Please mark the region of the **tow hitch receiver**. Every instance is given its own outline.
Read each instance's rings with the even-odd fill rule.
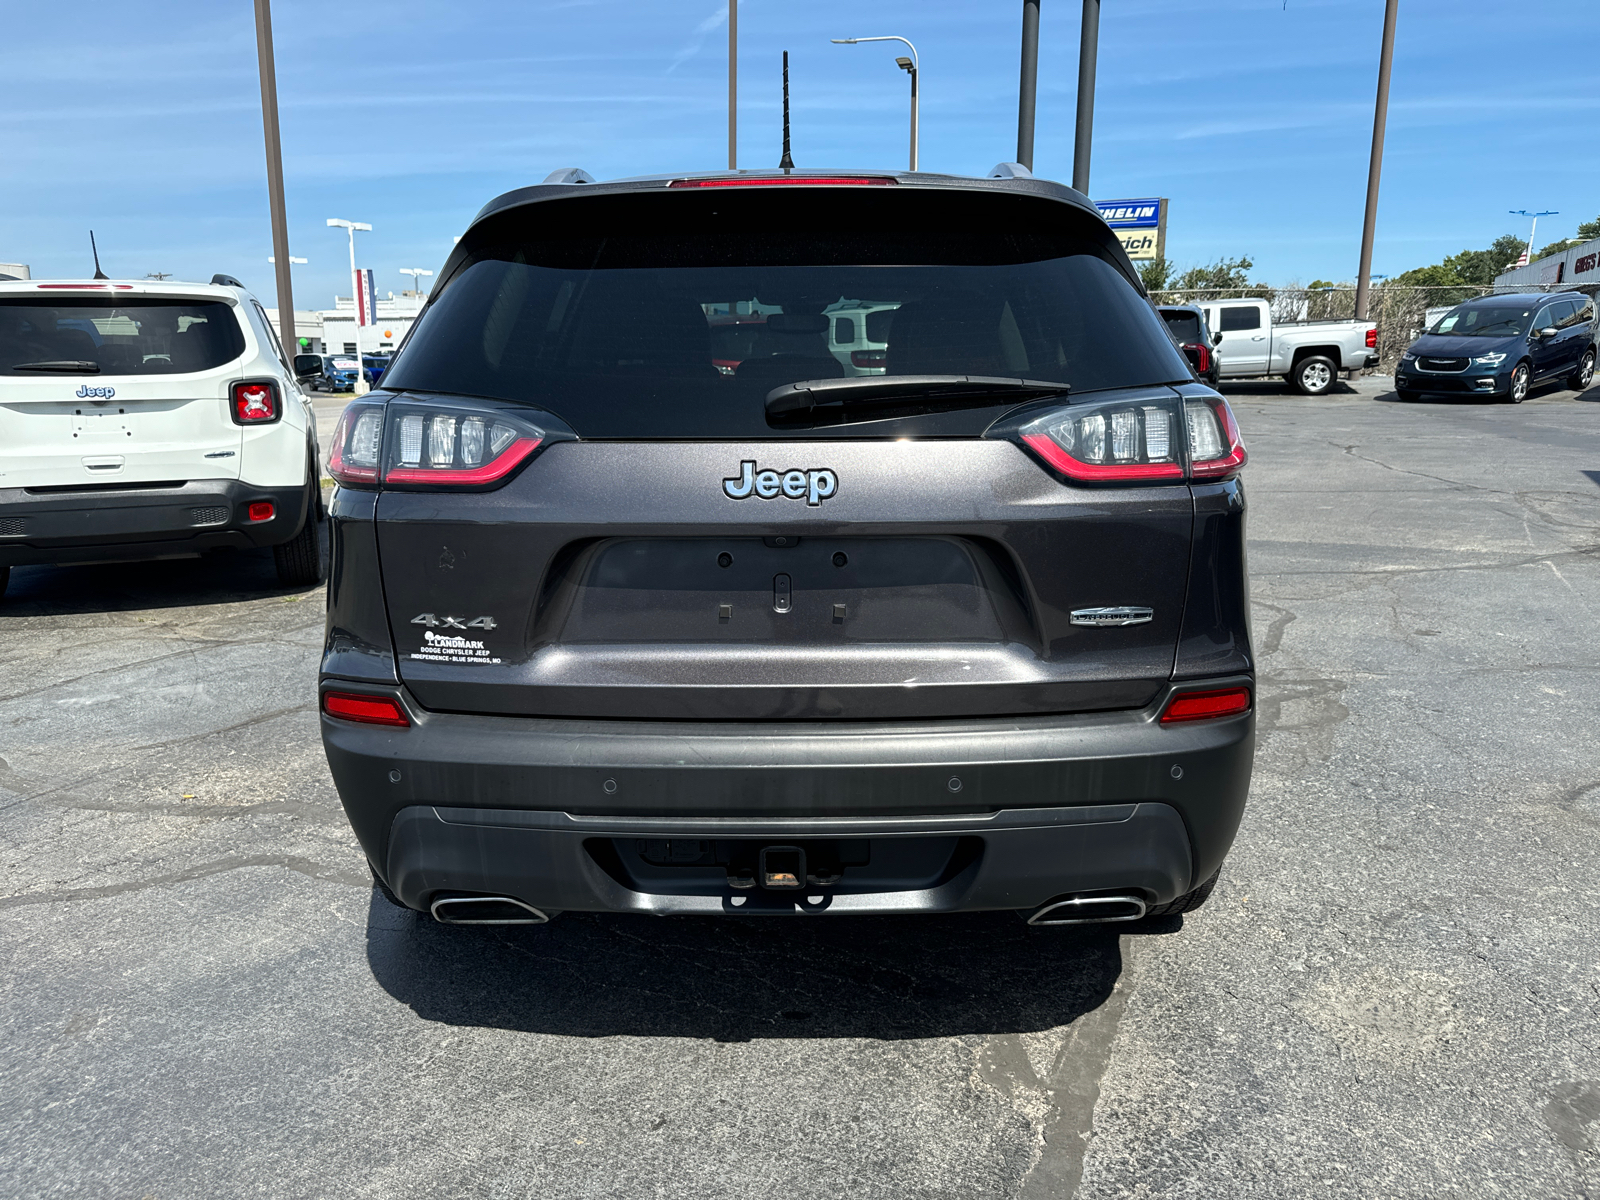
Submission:
[[[807,880],[805,850],[795,846],[770,846],[760,850],[758,879],[762,887],[776,890],[803,888]]]

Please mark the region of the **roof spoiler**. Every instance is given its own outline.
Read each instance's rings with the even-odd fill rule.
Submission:
[[[995,165],[986,176],[992,179],[1031,179],[1035,177],[1028,168],[1017,162],[1002,162]]]
[[[240,281],[230,275],[218,273],[214,274],[210,282],[212,285],[238,287],[243,289],[244,285]]]
[[[596,182],[593,176],[581,168],[569,167],[555,170],[548,175],[542,183],[546,184],[591,184]]]

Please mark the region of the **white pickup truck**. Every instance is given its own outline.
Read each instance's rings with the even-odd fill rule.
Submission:
[[[1338,373],[1377,365],[1376,322],[1354,320],[1283,323],[1273,324],[1267,299],[1228,299],[1197,302],[1206,315],[1223,379],[1281,376],[1303,394],[1316,395],[1326,392],[1338,378]]]

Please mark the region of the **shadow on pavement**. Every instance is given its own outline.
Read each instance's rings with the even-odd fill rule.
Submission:
[[[52,566],[13,566],[4,596],[0,598],[0,618],[106,613],[205,606],[300,594],[315,589],[283,586],[277,579],[273,550],[268,548],[215,551],[195,558]],[[326,523],[321,526],[322,552],[326,563],[328,540]]]
[[[1009,913],[827,919],[714,919],[566,913],[544,926],[478,928],[440,925],[427,916],[394,907],[374,891],[368,926],[368,959],[376,980],[388,993],[431,1022],[569,1036],[673,1036],[737,1042],[769,1037],[904,1039],[1038,1031],[1067,1024],[1105,1002],[1122,968],[1118,932],[1166,933],[1182,928],[1182,917],[1131,925],[1036,928]]]
[[[1271,378],[1256,380],[1223,380],[1218,390],[1225,396],[1284,396],[1299,399],[1314,400],[1322,397],[1304,395],[1286,381]],[[1352,395],[1364,394],[1347,382],[1340,380],[1334,382],[1322,396]]]

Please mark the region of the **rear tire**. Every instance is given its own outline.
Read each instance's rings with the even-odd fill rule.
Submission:
[[[1531,381],[1531,371],[1527,363],[1520,363],[1514,369],[1508,390],[1507,397],[1510,403],[1519,404],[1526,400],[1530,389]]]
[[[1146,918],[1183,914],[1199,908],[1206,902],[1217,884],[1220,874],[1220,867],[1210,878],[1188,893],[1165,904],[1152,907],[1145,914]]]
[[[1304,395],[1322,395],[1329,391],[1338,378],[1337,366],[1326,356],[1310,355],[1296,363],[1291,371],[1290,383]]]
[[[1595,354],[1592,350],[1585,353],[1576,372],[1568,378],[1567,382],[1570,389],[1580,393],[1586,391],[1593,380],[1595,365]]]
[[[274,547],[275,564],[281,585],[294,587],[311,585],[321,582],[323,574],[318,517],[320,498],[314,494],[309,496],[303,526],[292,540]]]

